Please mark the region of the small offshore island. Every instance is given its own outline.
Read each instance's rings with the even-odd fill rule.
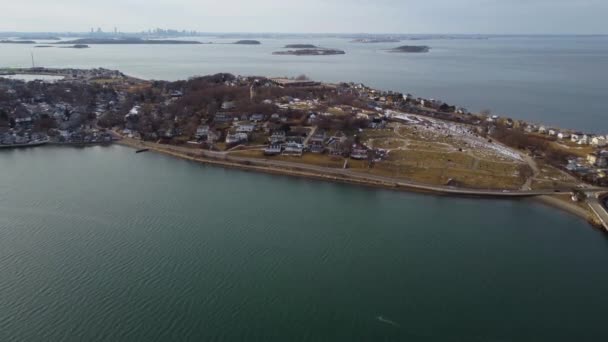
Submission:
[[[243,45],[260,45],[261,43],[260,41],[254,40],[240,40],[235,42],[232,44]]]
[[[401,46],[391,49],[387,50],[388,52],[395,53],[427,53],[430,51],[430,47],[426,46],[415,46],[407,45],[405,46]]]
[[[273,55],[284,55],[305,56],[317,56],[340,55],[344,55],[345,51],[341,50],[324,48],[302,48],[298,49],[282,51],[273,52]]]
[[[536,124],[488,113],[471,113],[464,108],[407,94],[373,89],[362,84],[314,82],[301,75],[298,79],[236,76],[231,74],[219,74],[178,81],[147,81],[127,76],[118,71],[103,69],[66,69],[32,68],[28,69],[0,69],[0,149],[50,144],[75,145],[121,143],[142,152],[150,150],[194,161],[226,167],[393,189],[428,192],[451,195],[496,198],[537,198],[584,218],[595,225],[608,228],[608,213],[604,203],[608,190],[608,136]],[[53,77],[53,81],[24,81],[14,78],[20,75],[35,77]]]

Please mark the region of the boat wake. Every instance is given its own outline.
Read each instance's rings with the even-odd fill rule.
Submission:
[[[384,316],[377,316],[376,320],[377,319],[380,322],[397,327],[400,327],[398,326],[400,325],[393,321],[383,317]]]

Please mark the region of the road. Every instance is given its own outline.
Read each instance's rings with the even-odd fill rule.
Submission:
[[[600,195],[601,196],[606,193],[597,192],[588,194],[587,202],[592,211],[597,215],[605,229],[608,230],[608,209],[604,205],[600,199]]]
[[[367,173],[359,172],[348,169],[341,169],[284,161],[232,156],[224,152],[201,151],[200,154],[204,157],[236,163],[245,163],[250,165],[297,170],[304,171],[326,175],[341,176],[362,181],[370,181],[379,182],[416,190],[438,192],[447,194],[477,196],[500,197],[526,197],[546,195],[553,195],[561,193],[566,194],[570,194],[570,189],[519,190],[472,189],[468,189],[446,186],[425,184],[412,181],[408,181],[398,178],[389,177],[374,175]],[[179,149],[179,147],[172,147],[172,149]],[[188,152],[193,152],[189,148]]]
[[[179,154],[196,155],[223,163],[233,163],[243,167],[252,166],[265,167],[288,171],[290,170],[304,172],[326,176],[340,177],[363,182],[377,182],[386,185],[407,188],[415,190],[455,195],[472,196],[480,196],[504,198],[532,197],[546,195],[570,195],[571,189],[565,188],[531,190],[527,189],[513,190],[481,189],[470,189],[439,185],[432,185],[391,177],[382,176],[345,169],[333,168],[294,162],[235,156],[231,155],[225,151],[194,150],[190,148],[171,145],[162,145],[134,140],[122,137],[123,139],[131,141],[131,145],[143,146],[164,151],[173,152]],[[599,191],[606,191],[606,189],[589,187],[581,190],[587,193],[593,193]]]

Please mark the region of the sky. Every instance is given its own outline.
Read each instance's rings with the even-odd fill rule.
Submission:
[[[295,33],[458,33],[503,34],[608,34],[608,23],[605,18],[608,13],[608,0],[298,0],[77,0],[3,0],[0,9],[0,31],[62,31],[83,32],[99,27],[106,31],[111,31],[116,27],[122,32],[137,32],[155,27],[192,30],[203,32],[272,32]]]

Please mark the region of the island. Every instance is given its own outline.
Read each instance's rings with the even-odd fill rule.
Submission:
[[[40,40],[60,40],[60,38],[56,36],[39,35],[33,34],[31,35],[23,36],[18,38],[18,39],[23,40],[29,40],[33,39]]]
[[[368,44],[375,43],[397,43],[401,41],[400,39],[392,38],[359,38],[351,41],[353,43],[364,43]]]
[[[284,48],[293,49],[315,49],[319,48],[315,45],[311,44],[289,44],[285,46],[284,47]]]
[[[0,40],[0,43],[5,44],[36,44],[36,41],[28,40]]]
[[[38,48],[50,48],[55,46],[49,45],[37,45],[33,47]]]
[[[68,46],[63,46],[60,48],[65,48],[82,49],[89,48],[89,46],[85,44],[74,44],[76,45]]]
[[[108,38],[84,38],[80,39],[65,41],[61,41],[52,44],[66,45],[65,44],[79,45],[98,44],[98,45],[105,44],[121,44],[128,45],[141,44],[152,45],[150,44],[159,45],[172,45],[195,44],[203,44],[199,41],[179,40],[168,40],[170,39],[162,40],[149,39],[133,38],[122,38],[118,39]]]
[[[406,46],[401,46],[391,49],[387,50],[388,52],[397,53],[427,53],[430,51],[430,47],[426,46],[422,46],[404,45]]]
[[[407,191],[419,191],[458,196],[513,199],[536,198],[584,218],[596,225],[608,229],[608,212],[603,202],[608,194],[608,135],[546,126],[484,112],[475,113],[445,102],[393,91],[374,89],[363,84],[314,82],[304,75],[293,78],[285,77],[241,76],[225,73],[191,78],[179,81],[143,80],[127,76],[117,70],[97,69],[60,69],[38,68],[0,68],[0,89],[4,89],[0,106],[0,148],[26,148],[42,144],[73,145],[117,143],[133,147],[135,151],[152,151],[211,165],[284,175]],[[53,81],[45,81],[43,76],[54,77]]]
[[[235,42],[232,44],[243,45],[260,45],[261,43],[260,41],[254,40],[240,40]]]
[[[344,55],[346,51],[334,49],[320,48],[316,48],[314,49],[299,49],[283,51],[279,51],[273,52],[273,55],[284,55],[305,56],[317,56],[340,55]]]

